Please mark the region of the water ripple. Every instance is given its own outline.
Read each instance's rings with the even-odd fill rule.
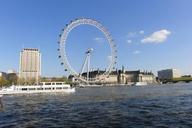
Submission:
[[[145,127],[152,128],[156,127],[159,128],[188,128],[192,127],[192,85],[170,85],[168,86],[156,86],[134,87],[114,87],[92,88],[79,88],[76,93],[67,95],[65,94],[33,94],[27,95],[5,96],[2,100],[3,104],[3,108],[0,112],[0,127],[16,128],[31,127],[40,127],[38,128],[47,127],[45,128],[59,127],[64,128],[62,127],[94,128],[98,128],[102,127],[109,128],[133,128],[137,127],[141,128]]]

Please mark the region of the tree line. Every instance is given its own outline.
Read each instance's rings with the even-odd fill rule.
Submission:
[[[12,74],[8,74],[7,77],[0,77],[0,87],[14,85],[36,85],[38,84],[36,79],[34,78],[28,80],[22,79],[24,78],[20,78],[14,73],[10,73]],[[43,77],[39,78],[39,82],[65,82],[70,84],[72,82],[70,81],[69,81],[67,77],[63,76],[64,77]]]
[[[4,76],[0,77],[0,84],[1,88],[3,86],[8,86],[13,84],[17,84],[18,78],[18,76],[14,73],[9,73],[6,77],[2,77]]]

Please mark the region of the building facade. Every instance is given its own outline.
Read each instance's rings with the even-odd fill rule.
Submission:
[[[41,54],[39,50],[38,49],[30,48],[27,48],[23,49],[20,53],[20,61],[19,74],[19,78],[24,80],[26,81],[30,81],[32,80],[37,82],[38,81],[40,76],[41,76]]]
[[[110,75],[105,77],[102,74],[106,71],[103,71],[99,70],[90,72],[89,77],[95,79],[100,79],[100,80],[104,77],[104,79],[96,84],[110,84],[114,85],[114,84],[118,85],[119,84],[128,85],[132,85],[138,82],[144,82],[148,84],[152,84],[157,83],[156,78],[152,72],[143,71],[145,72],[143,72],[139,70],[133,71],[126,71],[125,72],[124,67],[122,67],[122,70],[119,70],[113,71],[109,74]],[[74,82],[78,80],[73,77],[74,76],[69,76],[69,81],[70,79],[73,83]],[[83,73],[82,75],[86,80],[86,73]]]
[[[137,70],[135,71],[127,71],[119,70],[118,81],[119,84],[126,84],[131,85],[138,82],[144,82],[148,84],[152,84],[156,83],[156,79],[153,73],[151,72]]]
[[[3,72],[0,71],[0,77],[6,79],[7,77],[7,73]]]
[[[170,80],[174,78],[178,78],[181,77],[181,73],[180,70],[176,69],[166,69],[164,70],[158,71],[158,79],[161,80]]]

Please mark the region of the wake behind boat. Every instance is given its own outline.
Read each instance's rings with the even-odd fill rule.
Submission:
[[[19,85],[21,86],[17,85],[18,86],[13,85],[9,87],[5,88],[2,88],[0,91],[0,95],[4,95],[17,94],[21,94],[38,93],[49,93],[56,92],[71,93],[75,92],[75,88],[73,88],[68,84],[63,83],[65,82],[42,82],[41,85]]]
[[[141,86],[148,85],[147,82],[137,82],[133,85],[136,86]]]

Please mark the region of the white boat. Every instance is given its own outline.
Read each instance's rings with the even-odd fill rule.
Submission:
[[[142,86],[147,85],[147,82],[137,82],[133,85],[136,86]]]
[[[5,88],[2,88],[0,91],[0,95],[4,95],[17,94],[21,94],[38,93],[51,93],[60,92],[67,93],[71,93],[75,92],[75,88],[73,88],[68,84],[63,83],[65,82],[42,82],[41,85],[19,85],[21,86],[17,85],[18,86],[13,85],[9,87]]]

